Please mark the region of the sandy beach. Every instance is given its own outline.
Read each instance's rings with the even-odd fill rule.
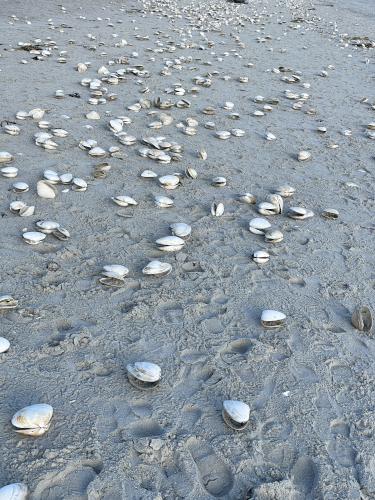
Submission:
[[[0,357],[0,450],[0,486],[24,482],[30,500],[206,500],[217,498],[232,500],[371,500],[375,498],[375,344],[373,332],[355,329],[350,318],[358,305],[375,310],[374,239],[375,79],[375,16],[371,0],[254,0],[242,5],[220,0],[103,1],[0,0],[0,56],[1,108],[0,150],[14,157],[0,165],[18,168],[15,179],[0,175],[1,238],[0,249],[1,295],[12,295],[18,306],[0,310],[1,334],[11,345]],[[49,429],[37,438],[18,434],[10,420],[18,410],[41,402],[54,407]],[[129,383],[127,365],[144,360],[159,365],[162,377],[146,391]],[[250,407],[250,419],[239,433],[223,422],[222,411],[224,400],[242,401]],[[175,252],[161,251],[155,241],[171,234],[172,223],[187,223],[192,231]],[[37,221],[55,221],[69,233],[47,234],[39,244],[28,245],[24,233],[37,231]],[[270,216],[258,211],[282,185],[295,188],[291,197],[282,197],[283,209]],[[285,313],[285,323],[279,328],[267,328],[260,321],[264,309]],[[172,265],[166,276],[150,276],[141,272],[151,260]],[[249,222],[258,216],[270,221],[271,229],[260,235],[249,231]],[[124,279],[110,278],[110,287],[103,267],[118,264],[128,268]],[[53,200],[38,196],[37,183],[43,179],[54,194]],[[157,178],[168,175],[177,176],[177,189],[167,190]],[[164,209],[154,202],[159,195],[173,199],[173,206]],[[120,206],[112,200],[119,196],[131,197],[137,205]],[[264,264],[254,261],[254,253],[264,249],[270,256]],[[9,208],[15,200],[30,208],[30,215]],[[302,208],[309,215],[298,221],[290,207]],[[270,243],[274,228],[282,232],[282,241]],[[213,215],[213,204],[223,204],[224,214]],[[243,193],[253,194],[255,203],[244,203]],[[59,175],[50,185],[47,170]],[[93,147],[102,149],[102,156],[94,157]],[[0,500],[27,498],[0,495]],[[140,175],[150,169],[157,177]],[[63,184],[59,176],[72,173]]]

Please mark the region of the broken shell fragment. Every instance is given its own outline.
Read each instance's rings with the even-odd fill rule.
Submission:
[[[53,407],[47,404],[36,404],[34,405],[28,406],[16,412],[11,421],[13,426],[17,428],[16,432],[22,434],[32,436],[41,436],[49,429],[51,420],[53,415]]]
[[[28,495],[28,488],[25,484],[21,483],[13,483],[0,488],[0,500],[26,500]]]
[[[142,270],[143,274],[148,275],[162,277],[167,275],[171,272],[172,268],[171,264],[156,260],[149,262]]]
[[[250,416],[250,410],[249,406],[245,403],[241,401],[231,400],[225,400],[223,403],[223,408],[222,413],[223,419],[228,426],[235,430],[239,431],[244,429],[248,424]]]
[[[261,315],[261,324],[266,328],[277,328],[283,326],[285,322],[286,316],[284,313],[278,311],[272,310],[264,310]]]
[[[325,209],[324,209],[321,214],[324,218],[333,220],[338,219],[339,215],[339,214],[338,210],[329,208]]]
[[[0,354],[8,351],[9,347],[10,347],[10,343],[6,338],[2,337],[0,337]],[[1,500],[1,496],[0,495],[0,500]]]
[[[11,295],[1,295],[0,298],[0,311],[3,310],[15,309],[18,305],[18,300],[14,299]]]
[[[37,182],[37,193],[39,197],[49,199],[54,199],[56,196],[56,192],[57,194],[56,188],[49,182],[42,180],[41,180]]]
[[[263,250],[258,250],[260,251],[255,251],[252,256],[253,261],[259,264],[261,264],[265,263],[269,261],[270,256],[268,252]]]
[[[33,231],[29,231],[31,232],[25,232],[21,235],[27,244],[34,245],[38,244],[41,242],[46,238],[46,234],[39,232]]]
[[[224,204],[220,202],[219,203],[215,202],[213,202],[211,206],[211,214],[214,216],[219,217],[223,215],[224,213],[225,207],[224,209]]]
[[[171,235],[173,236],[166,236],[158,239],[156,242],[158,249],[163,251],[172,252],[178,251],[182,249],[185,243],[185,241],[181,238],[177,236]]]
[[[357,329],[361,331],[370,331],[373,324],[373,320],[371,310],[366,306],[358,306],[354,311],[351,318],[353,326]]]
[[[170,226],[173,235],[183,238],[184,238],[188,237],[191,233],[191,226],[185,223],[172,223]]]
[[[159,366],[153,363],[144,361],[142,362],[136,362],[133,364],[128,364],[127,367],[128,378],[130,383],[135,387],[139,389],[151,389],[155,387],[160,381],[161,375],[161,370]]]
[[[249,230],[254,234],[264,234],[266,230],[270,228],[272,224],[266,219],[257,217],[259,218],[257,218],[252,219],[249,223]]]

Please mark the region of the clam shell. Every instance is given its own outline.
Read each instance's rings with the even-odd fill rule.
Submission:
[[[35,223],[35,224],[39,231],[46,234],[50,234],[60,226],[61,225],[57,222],[49,220],[40,220]]]
[[[84,179],[76,177],[75,176],[72,180],[72,189],[79,192],[86,191],[87,187],[88,186],[86,181]]]
[[[252,256],[253,261],[259,264],[265,263],[269,261],[270,256],[268,252],[263,250],[258,250],[260,251],[255,251]]]
[[[274,243],[278,243],[282,241],[284,237],[282,232],[280,230],[276,229],[267,229],[264,234],[266,243],[267,242]]]
[[[171,207],[174,203],[173,199],[163,196],[155,196],[155,203],[158,207],[165,208]]]
[[[131,205],[135,206],[139,204],[132,198],[132,197],[124,195],[119,195],[121,196],[112,197],[111,199],[118,205],[124,207]]]
[[[62,227],[58,227],[58,228],[53,231],[52,230],[52,235],[56,238],[62,241],[64,241],[70,238],[70,234],[68,230]]]
[[[0,164],[3,163],[8,163],[14,160],[14,157],[8,152],[4,151],[0,151]]]
[[[300,161],[305,161],[311,159],[311,153],[307,151],[303,150],[304,151],[300,151],[297,156],[299,162]]]
[[[49,182],[42,180],[41,180],[37,182],[37,193],[39,197],[48,199],[52,199],[56,197],[56,189]]]
[[[147,275],[158,276],[160,277],[168,275],[171,272],[172,268],[171,264],[156,260],[149,262],[142,270],[143,274]]]
[[[127,369],[129,382],[136,387],[142,389],[150,389],[154,387],[159,383],[161,376],[161,370],[159,366],[153,363],[144,361],[142,362],[136,362],[133,364],[128,364]]]
[[[36,232],[32,231],[30,232],[26,232],[22,234],[22,236],[26,243],[31,244],[29,245],[34,245],[38,244],[46,238],[46,234],[40,232]]]
[[[0,500],[26,500],[28,495],[28,488],[25,484],[21,483],[13,483],[0,488]]]
[[[19,211],[19,215],[22,217],[26,217],[31,216],[34,214],[35,210],[35,206],[24,206],[26,207],[22,207]]]
[[[186,178],[187,177],[192,179],[196,179],[198,177],[198,173],[197,172],[193,167],[189,166],[188,166],[185,171]]]
[[[231,400],[225,400],[223,403],[223,411],[222,413],[224,421],[226,422],[228,426],[235,430],[243,430],[247,426],[250,416],[250,410],[249,406],[245,403],[241,401]]]
[[[29,190],[29,186],[27,183],[23,182],[14,182],[12,186],[13,191],[19,193],[27,192]]]
[[[1,295],[0,298],[0,310],[13,309],[17,307],[18,305],[18,300],[14,299],[11,295]]]
[[[373,320],[371,310],[366,306],[358,306],[354,311],[352,315],[352,323],[355,328],[361,331],[370,331],[373,324]]]
[[[267,202],[262,202],[258,204],[257,211],[262,215],[267,215],[265,216],[274,215],[280,213],[278,207],[277,207],[271,203]]]
[[[60,176],[60,182],[63,184],[69,184],[71,183],[73,179],[73,175],[70,173],[66,173],[61,175]]]
[[[171,235],[173,236],[166,236],[158,239],[156,242],[157,245],[160,250],[167,251],[171,252],[180,250],[183,246],[184,246],[185,242],[182,238],[175,236]]]
[[[155,178],[159,176],[154,172],[150,170],[145,170],[139,175],[144,178]]]
[[[287,316],[283,313],[275,310],[264,310],[261,315],[261,324],[266,328],[277,328],[283,325]]]
[[[19,213],[21,210],[22,209],[26,208],[27,206],[24,202],[17,200],[11,202],[9,207],[11,212],[14,213]]]
[[[103,285],[109,287],[114,287],[118,288],[123,287],[125,283],[124,279],[117,276],[111,276],[110,273],[103,273],[107,275],[100,278],[99,277],[99,282]]]
[[[270,222],[266,219],[257,217],[259,218],[257,218],[252,219],[249,223],[249,230],[254,234],[264,234],[266,230],[270,228],[271,226]]]
[[[280,194],[271,194],[267,196],[267,201],[269,202],[276,207],[278,215],[279,213],[280,215],[283,211],[283,208],[284,204],[283,199]]]
[[[8,351],[9,347],[10,347],[10,343],[6,338],[2,337],[0,337],[0,353],[4,353],[4,352]],[[1,500],[1,496],[0,499]]]
[[[217,131],[215,135],[216,135],[216,137],[222,140],[226,140],[230,138],[231,136],[231,132],[227,131]]]
[[[222,187],[226,186],[227,181],[225,177],[218,176],[218,177],[213,178],[212,183],[213,186],[218,187]]]
[[[89,151],[88,155],[95,157],[102,157],[106,155],[106,151],[103,149],[99,147],[92,147]]]
[[[256,202],[256,196],[250,193],[245,193],[238,195],[238,201],[249,204],[255,204]]]
[[[116,277],[121,278],[125,277],[129,272],[129,269],[123,265],[111,264],[112,265],[107,265],[103,266],[103,270],[104,270],[103,274],[106,276]]]
[[[1,175],[4,177],[9,178],[13,178],[17,176],[18,172],[18,168],[10,166],[5,167],[1,168]]]
[[[339,213],[338,210],[329,208],[325,209],[324,209],[321,214],[323,218],[335,220],[336,219],[339,217]]]
[[[211,206],[211,214],[214,216],[219,217],[223,215],[224,213],[225,207],[224,209],[224,204],[220,202],[219,203],[215,202],[213,202]]]
[[[289,207],[288,213],[287,215],[291,218],[298,220],[303,220],[311,217],[315,214],[310,210],[308,210],[302,207]]]
[[[47,404],[35,404],[24,408],[15,413],[11,421],[12,425],[18,429],[16,432],[27,435],[36,436],[42,436],[49,428],[53,413],[53,407]]]
[[[277,194],[285,198],[288,197],[292,197],[295,192],[295,188],[291,186],[287,185],[284,185],[279,187],[275,190],[276,194]]]
[[[46,170],[45,170],[43,174],[44,179],[48,181],[50,185],[51,184],[57,184],[60,182],[60,178],[58,173],[52,170],[48,170],[50,169]]]
[[[158,178],[160,185],[166,189],[174,189],[178,186],[180,182],[180,178],[178,176],[174,175],[166,175]]]
[[[191,226],[185,223],[172,223],[170,226],[173,235],[177,236],[182,238],[187,237],[191,234]]]

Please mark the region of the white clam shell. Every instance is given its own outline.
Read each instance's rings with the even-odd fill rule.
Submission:
[[[150,170],[145,170],[139,175],[144,178],[155,178],[159,176],[154,172]]]
[[[86,181],[84,179],[76,177],[75,176],[72,180],[72,189],[76,191],[84,191],[86,190],[88,185]]]
[[[0,353],[4,353],[4,352],[8,351],[9,347],[10,347],[10,343],[6,338],[2,337],[0,337]]]
[[[56,229],[60,227],[60,225],[58,222],[49,220],[40,220],[35,223],[36,227],[42,232],[46,234],[50,234]]]
[[[185,223],[172,223],[170,226],[173,235],[183,238],[189,236],[191,233],[191,226]]]
[[[263,250],[258,250],[253,253],[252,259],[257,263],[264,263],[269,261],[270,256],[268,252]]]
[[[106,155],[106,151],[103,149],[99,147],[92,147],[89,151],[88,155],[95,157],[102,157]]]
[[[249,231],[255,234],[264,234],[265,231],[271,227],[271,223],[266,219],[258,217],[253,219],[249,222]]]
[[[26,217],[31,216],[34,214],[35,210],[35,206],[26,206],[22,208],[21,208],[19,212],[19,215],[22,217]]]
[[[279,213],[279,209],[276,206],[269,202],[262,202],[258,204],[257,211],[262,215],[274,215],[278,213]]]
[[[162,208],[166,208],[171,207],[174,203],[173,199],[163,196],[155,196],[155,204],[160,207]]]
[[[120,195],[111,198],[114,202],[115,203],[120,206],[126,207],[130,205],[131,205],[135,206],[139,204],[132,197],[125,195]]]
[[[159,381],[161,377],[161,368],[156,364],[145,361],[140,362],[136,362],[133,364],[127,364],[127,370],[129,374],[140,381],[145,382],[153,383]]]
[[[11,212],[16,213],[20,211],[20,210],[25,208],[28,206],[22,201],[16,200],[11,202],[9,207],[11,211]]]
[[[37,193],[39,197],[49,199],[54,199],[56,196],[56,190],[49,182],[42,180],[41,180],[37,182]]]
[[[217,131],[215,135],[216,135],[216,137],[222,140],[226,140],[230,138],[231,136],[231,132],[227,131]]]
[[[298,161],[305,161],[310,159],[311,157],[311,153],[307,151],[304,150],[299,152],[297,157],[298,159]]]
[[[51,184],[56,184],[60,182],[60,178],[58,173],[56,171],[48,169],[49,170],[45,170],[43,174],[44,179],[48,181]]]
[[[156,244],[157,244],[159,249],[165,251],[178,251],[184,246],[185,242],[182,238],[175,236],[171,235],[173,236],[167,236],[160,238],[156,240]]]
[[[250,415],[250,410],[249,406],[245,403],[241,401],[235,400],[225,400],[223,403],[223,408],[229,417],[235,422],[241,424],[248,422]]]
[[[18,300],[14,299],[11,295],[1,295],[0,298],[0,310],[12,309],[16,308],[18,304]]]
[[[224,204],[221,202],[218,203],[214,202],[213,202],[211,206],[211,214],[214,216],[219,217],[223,215],[225,210]]]
[[[42,241],[46,238],[46,234],[39,232],[29,231],[31,232],[26,232],[22,234],[22,236],[27,243],[33,245],[39,244]]]
[[[29,186],[27,183],[19,181],[20,182],[14,182],[12,186],[13,190],[21,193],[22,192],[26,192],[29,190]]]
[[[160,276],[165,276],[171,272],[172,268],[171,264],[156,260],[149,262],[142,270],[143,274],[147,275]]]
[[[278,243],[282,241],[284,237],[282,232],[280,230],[276,229],[269,229],[264,232],[265,240],[266,241],[272,243]]]
[[[174,175],[166,175],[158,178],[159,182],[164,188],[169,189],[173,189],[177,187],[180,182],[180,178],[178,176]]]
[[[28,493],[28,488],[25,484],[21,483],[13,483],[0,488],[0,500],[26,500]]]
[[[282,325],[286,319],[286,315],[283,313],[279,311],[273,310],[264,310],[261,315],[261,321],[262,325],[268,328],[276,328]]]
[[[7,163],[13,161],[14,157],[8,152],[4,151],[0,151],[0,163]]]
[[[126,267],[122,265],[114,264],[110,264],[112,265],[106,265],[103,267],[104,273],[108,277],[110,273],[112,277],[118,278],[122,278],[125,276],[129,273],[129,269]]]
[[[18,429],[16,432],[27,435],[40,436],[48,430],[53,414],[53,408],[48,404],[33,404],[35,405],[28,406],[15,413],[11,421],[13,426]]]
[[[17,176],[18,172],[18,168],[10,166],[5,167],[1,168],[1,173],[3,177],[9,178],[13,178]]]
[[[292,197],[295,192],[296,191],[294,187],[287,185],[281,185],[283,186],[279,186],[275,191],[276,193],[285,198],[286,197]]]
[[[220,187],[224,187],[226,185],[227,181],[225,177],[219,176],[214,178],[213,177],[212,184],[213,186]]]

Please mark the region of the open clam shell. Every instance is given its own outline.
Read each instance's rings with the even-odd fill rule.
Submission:
[[[161,196],[157,195],[154,200],[156,205],[161,208],[168,208],[174,205],[174,200],[170,198],[165,196]]]
[[[372,327],[373,323],[373,319],[371,311],[367,306],[358,306],[354,311],[352,315],[352,323],[355,328],[361,331],[370,331]]]
[[[25,484],[21,483],[13,483],[0,488],[0,500],[26,500],[28,493],[28,488]]]
[[[0,337],[0,354],[8,351],[9,347],[10,347],[10,343],[6,338],[2,337]],[[1,500],[1,497],[0,499]]]
[[[118,206],[126,207],[130,205],[134,206],[138,205],[138,204],[135,199],[129,196],[124,195],[120,195],[111,198],[115,204],[120,205]]]
[[[155,260],[150,262],[144,267],[142,271],[145,275],[162,277],[167,275],[171,272],[172,268],[171,264]]]
[[[266,328],[277,328],[283,326],[285,322],[286,316],[284,313],[274,310],[264,310],[261,315],[261,324]]]
[[[17,307],[18,305],[18,300],[14,299],[11,295],[1,295],[0,298],[0,311],[3,310],[13,309]]]
[[[235,430],[239,431],[245,429],[248,424],[250,416],[250,410],[249,406],[245,403],[241,401],[233,400],[225,400],[223,403],[223,408],[222,413],[223,419],[228,426]]]
[[[22,434],[32,436],[41,436],[49,429],[51,420],[53,415],[53,408],[48,404],[35,404],[30,406],[25,407],[14,414],[11,421],[12,425],[17,428],[16,432]]]
[[[252,256],[253,261],[259,264],[261,264],[265,263],[269,261],[270,256],[268,252],[264,250],[257,250],[259,251],[255,251]]]
[[[270,228],[271,224],[268,220],[263,218],[258,217],[253,219],[249,222],[249,231],[255,234],[264,234],[266,230]]]
[[[278,243],[282,241],[284,237],[282,232],[279,230],[270,228],[264,232],[265,241],[271,243]]]
[[[136,388],[145,390],[154,388],[160,381],[161,375],[161,371],[160,367],[156,364],[149,362],[144,361],[142,362],[136,362],[133,364],[128,364],[127,369],[129,382]]]
[[[283,197],[283,198],[287,198],[293,196],[295,192],[296,191],[294,187],[287,185],[281,185],[283,186],[279,186],[275,191],[275,193]]]
[[[338,219],[339,215],[339,214],[338,210],[330,208],[326,208],[328,209],[324,209],[321,214],[322,216],[323,217],[327,219],[334,220]]]
[[[34,231],[23,232],[22,236],[26,243],[33,245],[39,244],[41,242],[46,238],[46,234],[40,232]]]
[[[175,236],[171,235],[173,236],[167,236],[160,238],[156,241],[157,247],[158,245],[159,250],[170,252],[181,250],[185,243],[185,242],[182,238]]]
[[[49,220],[40,220],[35,223],[35,224],[39,231],[46,234],[50,234],[54,231],[60,227],[60,224],[57,222]]]
[[[262,215],[268,216],[273,215],[279,214],[279,208],[271,203],[269,202],[262,202],[258,204],[257,211]]]
[[[244,194],[239,194],[237,198],[238,200],[239,201],[248,204],[255,204],[256,202],[256,196],[250,193],[242,193]]]
[[[219,217],[223,215],[225,210],[224,205],[222,202],[216,203],[218,202],[213,202],[211,206],[211,214],[214,216]]]
[[[158,178],[160,184],[164,189],[171,190],[176,189],[180,183],[180,177],[176,175],[165,175]]]

